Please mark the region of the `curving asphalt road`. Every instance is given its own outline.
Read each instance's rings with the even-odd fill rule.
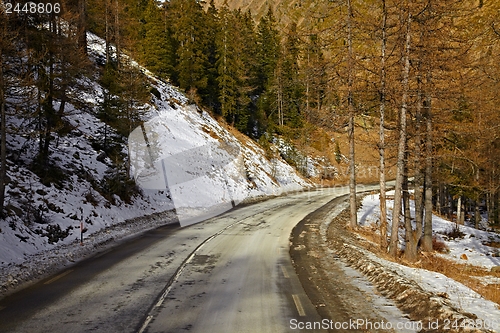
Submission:
[[[161,228],[76,265],[31,287],[0,301],[0,332],[233,332],[298,332],[289,325],[294,318],[302,322],[322,320],[305,294],[292,266],[289,251],[291,230],[302,219],[334,198],[347,193],[346,189],[339,188],[298,193],[238,208],[204,222],[184,228],[176,227]]]

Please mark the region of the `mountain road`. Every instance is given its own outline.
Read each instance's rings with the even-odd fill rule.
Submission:
[[[292,321],[319,322],[321,318],[307,296],[295,272],[289,254],[291,230],[307,215],[347,192],[346,187],[301,192],[239,207],[207,221],[184,228],[169,226],[157,229],[75,265],[26,289],[0,300],[0,332],[7,332],[256,332],[296,332],[300,330],[291,327]]]

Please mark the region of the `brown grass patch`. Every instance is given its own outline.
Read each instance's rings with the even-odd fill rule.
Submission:
[[[483,297],[500,305],[500,284],[484,284],[474,277],[480,277],[491,276],[500,277],[500,273],[492,273],[488,270],[484,268],[465,264],[461,264],[432,254],[421,254],[419,262],[411,266],[437,272],[463,284],[483,296]]]
[[[449,250],[446,245],[442,240],[435,236],[432,237],[432,242],[433,250],[440,253],[447,253]]]
[[[485,242],[487,243],[483,243],[483,245],[495,248],[500,248],[500,242]]]
[[[217,133],[216,133],[206,125],[203,124],[201,127],[202,131],[208,134],[213,138],[220,141],[221,139]]]

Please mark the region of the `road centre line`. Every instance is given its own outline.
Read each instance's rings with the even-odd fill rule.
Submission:
[[[299,295],[295,294],[293,294],[292,297],[293,299],[298,312],[299,316],[306,316],[305,310],[304,309],[302,305],[300,300]]]
[[[286,266],[281,265],[281,270],[282,268],[283,275],[285,278],[289,278],[290,277],[285,267]]]
[[[138,332],[139,333],[143,333],[147,328],[149,324],[152,320],[154,316],[154,312],[161,307],[166,298],[173,287],[173,285],[178,279],[184,270],[186,266],[190,263],[198,251],[208,243],[215,238],[236,225],[241,224],[246,220],[253,217],[253,215],[244,218],[229,225],[228,225],[206,239],[195,248],[191,253],[183,262],[178,268],[174,275],[169,280],[164,291],[156,303],[148,312],[148,314],[144,320]]]
[[[73,271],[74,270],[68,270],[56,276],[48,281],[47,281],[43,284],[46,285],[50,284],[59,279],[67,275]]]

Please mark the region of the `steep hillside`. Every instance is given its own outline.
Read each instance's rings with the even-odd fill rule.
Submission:
[[[91,246],[163,224],[187,221],[202,214],[214,215],[233,206],[239,202],[260,196],[277,195],[285,191],[301,189],[309,184],[279,157],[267,160],[265,151],[242,135],[235,136],[206,112],[195,106],[173,86],[154,77],[147,70],[142,70],[148,81],[152,92],[150,101],[140,107],[144,125],[132,132],[130,138],[122,137],[109,126],[106,132],[102,130],[105,125],[97,116],[103,97],[103,87],[95,80],[88,79],[83,84],[89,89],[77,92],[79,105],[68,104],[65,109],[70,111],[63,117],[69,130],[51,146],[50,156],[54,164],[50,182],[42,183],[40,177],[30,169],[37,149],[37,141],[18,128],[23,128],[22,117],[10,115],[11,130],[7,141],[9,152],[6,195],[6,217],[0,221],[0,266],[8,271],[13,265],[40,258],[51,260],[63,249],[79,247],[82,225],[85,246]],[[121,167],[99,148],[98,142],[104,135],[117,137],[117,148],[125,155],[131,177],[137,181],[135,186],[118,171]],[[139,156],[155,145],[155,158],[148,154],[150,164],[167,163],[168,178],[164,172],[159,186],[149,186],[144,177],[158,170],[142,163],[146,160]],[[104,42],[94,35],[88,34],[90,55],[95,64],[104,58]],[[190,157],[174,167],[175,157],[183,154]],[[0,274],[5,285],[13,282],[4,274]],[[141,138],[147,138],[147,145],[140,148]],[[149,214],[150,218],[136,219]],[[165,186],[165,180],[170,182],[169,188]],[[56,108],[61,101],[54,101]]]

